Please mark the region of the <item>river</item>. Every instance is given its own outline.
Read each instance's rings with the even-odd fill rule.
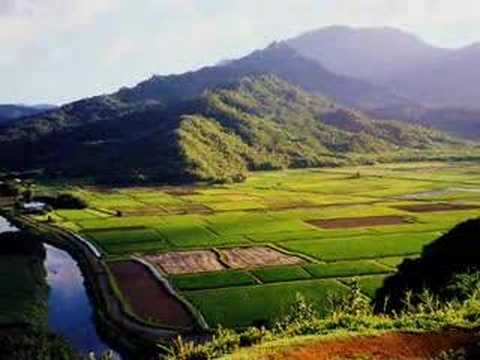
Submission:
[[[46,256],[44,263],[47,275],[46,280],[49,286],[48,301],[48,324],[51,331],[56,334],[62,336],[79,352],[85,355],[92,352],[98,355],[113,349],[100,337],[94,319],[94,309],[89,299],[84,283],[84,279],[78,265],[68,253],[52,246],[45,244]],[[0,216],[0,233],[18,231],[5,219]],[[120,355],[114,352],[114,359],[121,359]]]

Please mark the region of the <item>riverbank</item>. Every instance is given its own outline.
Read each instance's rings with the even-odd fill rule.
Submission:
[[[144,323],[127,312],[122,302],[118,297],[112,281],[106,264],[90,246],[84,242],[79,240],[76,235],[65,230],[46,224],[39,223],[26,216],[19,215],[15,216],[4,211],[3,215],[13,224],[21,229],[41,235],[46,243],[68,252],[77,263],[82,272],[89,295],[94,306],[96,319],[105,337],[114,341],[126,354],[127,359],[131,353],[137,356],[140,348],[145,357],[158,352],[158,344],[168,344],[179,335],[198,338],[198,334],[154,327]]]

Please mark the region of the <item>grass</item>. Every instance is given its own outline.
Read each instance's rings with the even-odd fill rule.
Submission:
[[[380,257],[405,256],[421,252],[423,246],[438,238],[440,234],[437,232],[430,233],[395,234],[383,235],[375,237],[365,236],[335,239],[323,239],[315,241],[303,241],[287,242],[280,244],[290,251],[297,252],[326,261],[354,260],[361,259],[372,259]]]
[[[81,234],[94,242],[111,255],[122,255],[137,252],[143,252],[162,251],[170,249],[172,247],[163,236],[154,229],[144,229],[113,230],[91,231],[83,231]]]
[[[395,269],[406,259],[411,258],[415,258],[413,257],[389,257],[385,258],[379,258],[374,261],[393,269]]]
[[[172,278],[173,285],[180,290],[185,291],[204,289],[212,289],[230,287],[238,286],[255,285],[257,282],[251,275],[246,272],[238,271],[230,271],[226,272],[219,272],[202,274],[186,275],[177,276]]]
[[[311,279],[312,277],[309,273],[299,266],[292,266],[288,267],[283,267],[275,268],[261,269],[253,271],[253,274],[264,283],[288,282],[289,281],[302,280]]]
[[[4,325],[20,323],[34,323],[39,320],[46,322],[46,304],[48,288],[47,287],[43,265],[40,261],[32,256],[11,256],[5,255],[0,257],[0,325]],[[45,319],[37,319],[44,315]]]
[[[307,300],[312,302],[320,313],[325,313],[329,294],[335,293],[342,294],[348,289],[334,280],[308,280],[291,283],[281,283],[258,286],[241,287],[222,289],[186,292],[185,296],[201,311],[210,325],[222,324],[227,327],[244,327],[256,324],[267,323],[285,313],[295,301],[297,294],[303,294]]]
[[[360,261],[352,261],[338,262],[326,264],[316,264],[305,266],[305,269],[314,277],[319,279],[328,278],[333,278],[355,276],[371,274],[382,274],[391,271],[390,269],[371,260],[362,260]]]
[[[86,231],[82,233],[93,240],[101,245],[120,244],[142,243],[147,242],[152,242],[163,239],[161,235],[157,232],[153,230],[149,229],[140,229],[136,230],[121,230],[93,231]]]

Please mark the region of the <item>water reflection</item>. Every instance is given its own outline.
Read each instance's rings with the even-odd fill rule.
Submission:
[[[100,339],[95,327],[93,309],[88,298],[80,269],[73,259],[66,252],[45,244],[47,255],[45,263],[47,271],[47,281],[50,287],[49,299],[48,303],[49,307],[48,317],[48,321],[50,329],[57,334],[63,335],[75,348],[83,353],[93,352],[100,354],[110,350],[110,347]],[[116,354],[117,359],[121,358]]]
[[[62,335],[78,351],[83,354],[93,352],[98,355],[105,353],[111,349],[100,337],[97,331],[94,320],[94,310],[90,302],[84,283],[82,274],[77,264],[67,252],[45,244],[46,255],[44,265],[47,274],[46,279],[49,287],[48,300],[48,324],[51,331],[58,335]],[[10,224],[6,219],[0,216],[0,234],[9,238],[8,234],[14,232],[19,235],[19,229]],[[20,251],[21,256],[36,256],[32,251],[37,244],[41,250],[40,244],[36,241],[24,248],[29,251],[24,254]],[[121,359],[120,355],[114,353],[114,359]],[[8,252],[2,255],[10,256],[7,249],[3,249]],[[40,259],[44,258],[43,251]],[[17,240],[13,243],[18,245]],[[25,237],[19,236],[21,240]],[[40,268],[44,271],[39,262]]]
[[[6,219],[0,216],[0,235],[1,233],[10,232],[15,232],[19,230],[14,226],[9,223]]]

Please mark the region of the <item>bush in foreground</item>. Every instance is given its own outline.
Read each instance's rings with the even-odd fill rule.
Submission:
[[[412,302],[412,294],[408,292],[402,297],[405,304],[404,310],[398,313],[382,314],[375,313],[374,309],[365,296],[361,294],[357,283],[353,281],[350,293],[344,297],[332,297],[330,315],[321,319],[312,309],[313,309],[300,295],[287,315],[278,320],[271,329],[250,328],[245,331],[238,333],[231,330],[219,329],[215,334],[212,341],[202,344],[198,344],[178,338],[174,345],[169,349],[165,358],[169,360],[201,360],[213,359],[233,352],[242,347],[247,347],[267,341],[287,339],[297,336],[314,335],[325,335],[340,331],[358,332],[371,331],[393,331],[397,330],[412,331],[435,331],[450,327],[456,327],[470,329],[480,326],[480,288],[477,287],[469,298],[463,301],[458,300],[444,301],[426,290],[418,296],[418,301]]]

